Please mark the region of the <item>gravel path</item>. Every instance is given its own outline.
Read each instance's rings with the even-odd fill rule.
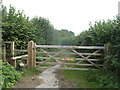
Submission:
[[[56,70],[59,66],[60,68],[60,65],[56,65],[56,66],[49,68],[42,72],[39,76],[39,78],[43,80],[43,83],[35,88],[59,88],[59,84],[58,86],[59,82],[59,81],[56,77],[55,69]]]

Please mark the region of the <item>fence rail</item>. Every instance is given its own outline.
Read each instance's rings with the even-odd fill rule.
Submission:
[[[20,56],[12,57],[11,59],[15,60],[23,58],[28,57],[28,55],[22,55]]]
[[[101,56],[103,54],[99,53],[94,53],[96,54],[90,53],[80,53],[78,54],[86,55],[90,55]],[[35,53],[42,54],[56,54],[58,52],[37,52]],[[77,54],[70,52],[72,53],[68,53],[64,52],[60,54],[67,55],[75,55]]]
[[[36,59],[51,59],[48,57],[36,57]],[[75,58],[76,61],[84,61],[84,59],[82,58]],[[99,59],[87,59],[90,61],[99,61]],[[62,59],[60,58],[53,58],[56,59]]]
[[[39,48],[58,48],[71,49],[105,49],[105,47],[101,46],[65,46],[53,45],[37,45],[34,47]]]
[[[25,50],[16,49],[13,51],[18,52],[27,52],[29,51]]]

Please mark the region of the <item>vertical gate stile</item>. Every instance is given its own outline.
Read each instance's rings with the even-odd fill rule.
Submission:
[[[36,66],[35,63],[36,65],[35,60],[35,43],[33,41],[29,41],[31,42],[28,42],[28,67],[31,68]]]
[[[105,49],[104,50],[104,58],[108,55],[109,48],[109,44],[104,44]],[[107,70],[107,67],[106,67],[108,63],[106,62],[109,60],[103,59],[106,60],[104,62],[103,69],[106,70]]]
[[[15,47],[14,44],[15,44],[13,40],[11,43],[11,58],[15,57],[14,56],[14,51]],[[13,65],[16,69],[16,59],[11,59]]]
[[[6,47],[4,42],[3,44],[3,60],[5,63],[6,59]]]
[[[36,43],[34,43],[34,64],[36,68]]]

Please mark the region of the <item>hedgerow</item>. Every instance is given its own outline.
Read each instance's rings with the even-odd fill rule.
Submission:
[[[104,44],[108,44],[109,42],[109,50],[107,54],[108,54],[105,58],[104,56],[106,70],[105,71],[110,74],[111,74],[111,79],[114,78],[116,80],[117,80],[115,85],[113,81],[112,83],[112,80],[106,80],[109,78],[107,76],[103,76],[98,80],[102,83],[106,83],[105,82],[109,81],[108,84],[110,84],[105,86],[109,87],[113,87],[115,86],[116,88],[116,85],[120,86],[119,84],[120,82],[120,76],[119,78],[120,72],[120,44],[119,46],[120,42],[120,17],[116,16],[113,20],[103,21],[105,20],[101,21],[97,22],[97,20],[94,25],[90,24],[90,28],[87,30],[83,32],[77,37],[78,39],[77,38],[78,42],[78,45],[92,45],[103,46]],[[101,85],[104,87],[104,84]],[[114,74],[114,75],[112,74],[113,72]]]

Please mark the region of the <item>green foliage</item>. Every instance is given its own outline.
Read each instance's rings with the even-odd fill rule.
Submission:
[[[76,39],[78,38],[75,36],[71,36],[69,37],[63,37],[61,41],[61,44],[64,45],[77,45],[77,43],[78,43]]]
[[[67,29],[63,29],[59,30],[59,31],[61,35],[61,44],[64,45],[76,45],[77,44],[77,40],[75,39],[77,39],[75,35],[74,36],[74,32],[66,30]]]
[[[2,37],[4,41],[15,41],[16,47],[22,49],[26,48],[27,46],[28,41],[32,40],[36,42],[38,44],[46,44],[48,45],[53,44],[60,45],[62,41],[63,45],[65,43],[63,42],[69,43],[66,45],[70,44],[74,44],[73,40],[74,41],[75,41],[74,34],[72,31],[69,31],[65,29],[59,30],[59,31],[55,29],[53,25],[50,22],[50,21],[42,17],[34,17],[33,19],[29,20],[29,17],[26,17],[23,12],[24,11],[20,12],[20,10],[16,11],[16,9],[14,7],[10,6],[9,12],[7,12],[7,8],[4,6],[2,6],[2,18],[3,16],[2,23],[2,31],[3,37]],[[67,37],[71,37],[70,39]],[[66,37],[65,39],[63,38]]]
[[[16,42],[16,46],[20,48],[24,48],[29,40],[32,39],[34,39],[34,35],[35,37],[33,29],[34,28],[32,24],[29,20],[27,16],[26,18],[25,14],[24,16],[22,11],[21,13],[19,10],[16,12],[15,8],[11,6],[10,7],[8,14],[6,11],[7,11],[5,6],[3,6],[2,8],[3,14],[2,12],[3,17],[2,15],[3,19],[2,20],[2,25],[3,33],[2,31],[3,36],[4,37],[2,37],[4,41],[14,41]]]
[[[46,19],[41,17],[36,17],[31,20],[33,23],[35,27],[35,34],[36,38],[35,36],[36,39],[35,40],[37,44],[49,44],[47,45],[54,44],[60,44],[61,40],[60,41],[61,36],[59,32],[55,29],[54,28],[49,21],[49,20]]]
[[[107,74],[99,76],[99,78],[97,79],[100,84],[99,85],[100,87],[105,88],[119,88],[118,85],[117,81],[113,76],[113,74],[112,76],[109,72],[109,74]]]
[[[51,44],[56,45],[60,45],[61,44],[61,40],[62,38],[60,32],[57,30],[53,30],[52,37],[53,37],[51,41],[50,40]]]
[[[96,46],[94,45],[103,46],[103,45],[108,43],[110,44],[109,49],[108,56],[104,58],[105,62],[104,60],[106,67],[105,65],[106,69],[106,72],[109,73],[114,72],[115,76],[113,75],[111,76],[111,80],[109,80],[109,76],[103,76],[99,79],[102,85],[102,86],[107,87],[116,87],[116,85],[118,85],[119,87],[118,83],[120,84],[120,80],[119,76],[120,72],[120,45],[119,46],[120,40],[120,26],[119,28],[120,24],[120,17],[117,16],[115,19],[106,21],[102,20],[104,21],[95,22],[95,24],[94,25],[90,24],[90,28],[87,30],[83,32],[77,37],[78,43],[78,45],[92,45]],[[114,84],[113,79],[115,79],[117,84],[116,84]],[[104,85],[105,84],[107,85]]]
[[[2,69],[2,84],[3,88],[9,88],[13,86],[16,82],[18,80],[19,80],[22,74],[21,73],[16,71],[15,68],[8,63],[3,63],[3,65],[1,69]]]
[[[71,31],[69,31],[65,29],[61,29],[60,32],[62,37],[66,37],[75,36],[73,32]]]

